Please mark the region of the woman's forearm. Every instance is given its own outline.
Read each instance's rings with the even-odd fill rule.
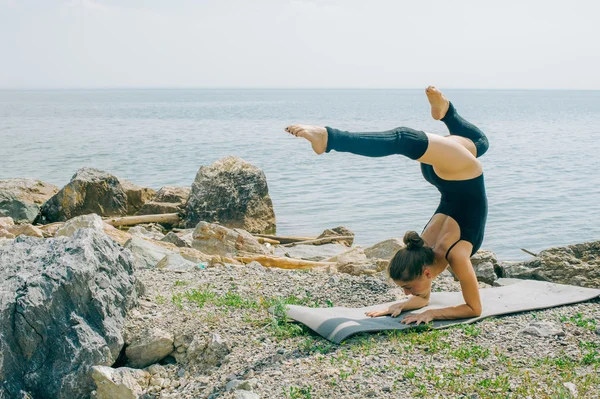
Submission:
[[[430,300],[419,296],[413,296],[407,300],[406,301],[401,303],[402,305],[402,311],[412,310],[421,308],[427,305],[429,301]]]
[[[466,318],[477,317],[481,315],[474,311],[471,307],[466,304],[462,304],[462,305],[437,309],[431,309],[432,314],[434,319],[443,320],[449,320]]]

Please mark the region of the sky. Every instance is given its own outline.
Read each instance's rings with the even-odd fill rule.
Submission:
[[[91,88],[421,88],[431,84],[445,88],[500,89],[600,89],[600,1],[511,0],[499,1],[463,0],[173,0],[0,0],[0,89]]]

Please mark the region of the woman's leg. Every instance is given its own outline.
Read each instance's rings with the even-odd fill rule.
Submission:
[[[481,130],[460,116],[451,102],[449,102],[449,107],[445,115],[441,120],[447,127],[452,135],[456,135],[470,139],[474,144],[477,150],[476,157],[482,156],[489,148],[489,143],[487,138]]]
[[[424,132],[406,127],[398,127],[390,130],[378,132],[350,132],[341,130],[326,126],[327,134],[327,143],[325,152],[329,152],[333,150],[340,152],[346,152],[371,157],[380,157],[398,154],[404,155],[414,160],[418,159],[426,152],[428,145],[428,140],[427,136]]]

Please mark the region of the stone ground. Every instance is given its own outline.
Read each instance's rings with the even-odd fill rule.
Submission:
[[[191,364],[182,365],[169,358],[160,366],[152,366],[153,384],[146,391],[144,398],[240,398],[245,391],[226,391],[227,384],[235,385],[234,380],[246,381],[245,387],[263,398],[396,398],[400,397],[429,398],[444,397],[489,398],[522,397],[539,398],[600,397],[600,300],[544,310],[486,319],[478,323],[441,330],[414,329],[353,336],[338,346],[331,343],[302,326],[271,315],[266,308],[291,303],[312,306],[340,306],[361,307],[405,297],[382,276],[354,276],[317,271],[267,269],[254,263],[246,266],[223,265],[199,271],[180,273],[156,270],[141,270],[136,273],[147,289],[139,307],[129,313],[126,330],[131,335],[151,325],[178,335],[202,335],[219,334],[229,345],[231,352],[220,367],[204,371]],[[539,320],[552,322],[560,331],[559,335],[545,338],[520,332],[530,324]],[[433,291],[459,291],[460,287],[446,271],[434,281]]]

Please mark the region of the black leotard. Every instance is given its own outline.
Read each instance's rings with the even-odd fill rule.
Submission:
[[[454,181],[441,179],[434,171],[431,165],[421,163],[421,168],[424,178],[438,189],[441,195],[440,203],[434,214],[443,214],[452,217],[458,224],[460,228],[460,239],[450,246],[445,256],[447,257],[451,249],[461,240],[465,240],[469,242],[473,245],[471,256],[480,248],[483,240],[488,208],[483,173],[479,176],[471,179]]]

